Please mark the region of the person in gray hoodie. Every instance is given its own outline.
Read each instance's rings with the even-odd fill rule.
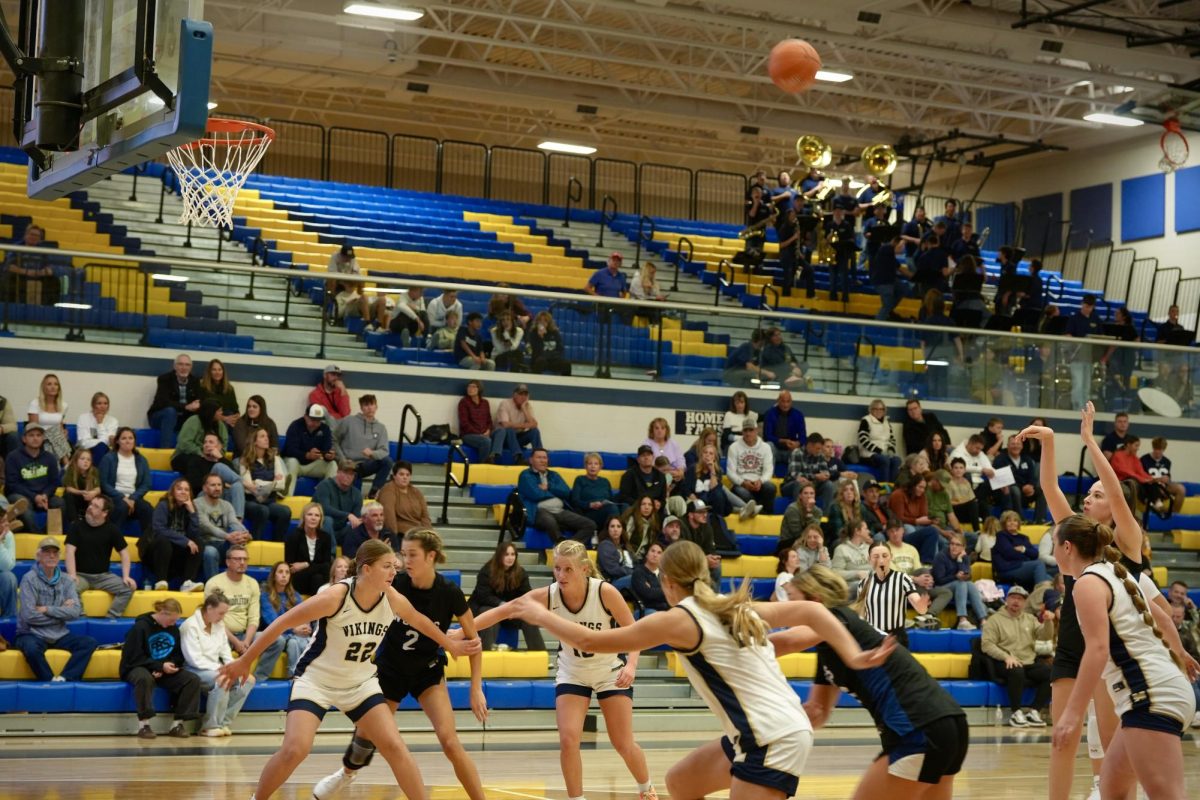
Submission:
[[[81,602],[74,582],[59,569],[60,545],[56,538],[48,536],[40,541],[36,556],[36,566],[23,576],[20,587],[21,605],[17,623],[15,644],[24,656],[37,681],[80,681],[98,643],[93,637],[72,633],[67,626],[67,621],[79,618],[82,613]],[[71,655],[61,674],[54,676],[45,656],[45,651],[50,648],[70,651]]]
[[[201,538],[199,544],[203,547],[202,562],[202,582],[221,571],[227,547],[234,544],[245,545],[251,540],[251,535],[238,517],[231,503],[221,497],[225,486],[220,475],[211,474],[205,478],[202,492],[194,501]]]
[[[334,431],[335,450],[338,460],[348,460],[354,462],[359,484],[366,477],[371,476],[371,486],[367,499],[374,499],[378,490],[388,483],[393,465],[389,450],[389,440],[387,428],[376,419],[378,404],[374,394],[365,394],[359,398],[360,413],[345,418],[338,422]]]

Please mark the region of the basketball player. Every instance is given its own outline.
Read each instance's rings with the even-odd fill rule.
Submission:
[[[444,678],[445,657],[440,652],[438,643],[398,617],[389,628],[375,655],[380,688],[393,714],[405,696],[412,694],[432,724],[444,753],[453,765],[457,777],[471,800],[485,800],[477,768],[461,744],[456,730],[454,713]],[[452,619],[457,616],[467,637],[473,640],[476,636],[473,618],[460,587],[437,572],[435,565],[446,561],[442,540],[433,530],[409,531],[403,539],[401,557],[405,571],[397,575],[392,585],[421,614],[431,620],[442,631],[448,630]],[[317,783],[313,790],[315,800],[327,800],[354,781],[358,770],[369,764],[376,750],[370,739],[356,731],[343,758],[343,767]],[[487,707],[481,681],[481,654],[470,656],[471,674],[470,702],[473,713],[480,722],[487,722]]]
[[[829,643],[817,643],[815,634],[808,628],[796,628],[771,634],[770,639],[779,655],[807,650],[815,644],[817,652],[816,678],[804,708],[814,728],[822,727],[837,704],[841,689],[849,692],[868,710],[880,731],[883,750],[868,769],[853,795],[856,800],[885,797],[895,800],[944,800],[952,797],[954,776],[959,772],[967,752],[969,735],[966,717],[960,706],[908,651],[899,645],[882,666],[861,672],[849,668]],[[841,575],[817,564],[784,585],[790,600],[810,600],[824,604],[862,648],[879,647],[886,634],[860,619],[848,605],[849,589]]]
[[[666,644],[678,650],[691,683],[721,722],[726,736],[698,748],[669,770],[665,781],[671,798],[700,798],[726,788],[733,800],[783,800],[794,795],[812,744],[812,728],[799,700],[781,672],[767,633],[771,626],[807,625],[835,648],[847,665],[860,670],[882,665],[895,646],[890,639],[874,651],[863,652],[836,618],[817,603],[752,603],[747,583],[734,595],[719,595],[710,587],[708,560],[699,545],[685,540],[669,545],[661,562],[660,581],[671,610],[647,616],[628,627],[609,629],[579,624],[539,602],[532,593],[512,602],[514,615],[547,629],[563,642],[564,652],[571,648],[582,653],[633,652]]]
[[[612,657],[560,645],[557,660],[556,685],[556,718],[560,741],[560,762],[569,800],[581,800],[583,796],[583,776],[580,740],[591,695],[595,693],[604,716],[610,742],[625,762],[638,786],[639,800],[657,800],[643,752],[634,739],[633,724],[632,684],[636,674],[638,650]],[[561,541],[554,549],[554,582],[547,587],[532,590],[521,597],[546,608],[551,615],[596,630],[630,626],[635,622],[625,600],[613,585],[594,576],[587,550],[578,540]],[[475,624],[480,631],[511,616],[517,600],[482,613]]]
[[[1139,580],[1143,571],[1142,556],[1143,532],[1132,511],[1124,499],[1121,483],[1093,437],[1094,405],[1089,401],[1081,412],[1081,437],[1091,456],[1099,480],[1091,486],[1083,501],[1082,513],[1086,517],[1109,527],[1114,532],[1114,544],[1121,554],[1125,568]],[[1064,574],[1065,593],[1060,610],[1060,629],[1052,670],[1052,710],[1055,726],[1072,693],[1084,649],[1073,597],[1074,578]],[[1051,515],[1056,524],[1071,516],[1073,512],[1058,483],[1055,462],[1054,431],[1047,426],[1028,426],[1017,435],[1020,439],[1035,438],[1042,444],[1040,483]],[[1096,691],[1094,695],[1095,713],[1088,723],[1088,746],[1093,772],[1093,800],[1100,796],[1098,787],[1105,747],[1116,731],[1117,717],[1108,692]],[[1068,800],[1073,779],[1075,755],[1082,729],[1076,726],[1073,737],[1057,737],[1050,752],[1049,800]],[[1173,626],[1160,620],[1159,624],[1172,646],[1182,653],[1182,645],[1171,641],[1179,637]],[[1155,603],[1151,607],[1169,623],[1169,615]]]
[[[310,752],[316,731],[329,707],[336,707],[353,720],[363,735],[372,741],[390,765],[401,789],[410,798],[424,798],[424,785],[418,766],[400,737],[380,689],[372,656],[395,617],[403,618],[420,633],[430,637],[456,656],[478,654],[481,650],[478,638],[452,641],[431,621],[416,612],[411,603],[390,586],[396,574],[396,555],[386,543],[370,539],[356,552],[357,576],[342,581],[285,612],[255,638],[254,642],[239,658],[221,668],[219,680],[225,687],[245,680],[255,659],[285,631],[303,623],[317,622],[314,633],[297,666],[289,700],[283,744],[262,770],[253,799],[268,800]]]
[[[1072,691],[1054,729],[1054,746],[1074,743],[1089,700],[1099,685],[1106,688],[1122,724],[1107,744],[1100,780],[1100,797],[1125,797],[1140,782],[1150,800],[1182,800],[1185,796],[1181,736],[1195,713],[1195,698],[1181,658],[1171,652],[1145,594],[1122,563],[1118,551],[1110,546],[1114,535],[1109,528],[1083,515],[1074,515],[1058,523],[1055,533],[1055,558],[1063,574],[1071,575],[1078,623],[1085,646]]]

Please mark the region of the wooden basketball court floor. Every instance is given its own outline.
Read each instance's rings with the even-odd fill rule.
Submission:
[[[144,741],[131,737],[33,737],[0,739],[0,798],[47,798],[58,800],[246,800],[252,792],[261,766],[279,744],[280,735],[242,735],[216,740],[199,738]],[[969,758],[955,785],[955,797],[976,800],[1044,798],[1049,743],[1047,730],[1021,731],[1001,727],[973,726]],[[563,800],[566,796],[558,764],[557,740],[553,732],[462,731],[462,739],[478,765],[489,800]],[[838,728],[820,732],[796,797],[817,800],[849,798],[862,770],[878,753],[878,740],[869,728]],[[636,786],[603,734],[584,733],[585,793],[590,800],[636,800]],[[346,734],[320,734],[308,759],[274,797],[289,800],[310,800],[313,783],[338,767],[347,739]],[[420,766],[432,800],[466,800],[432,733],[404,736]],[[661,795],[665,770],[692,747],[708,739],[687,734],[638,734]],[[350,800],[397,798],[401,795],[386,765],[378,758],[341,797]],[[1200,737],[1190,731],[1183,741],[1189,797],[1200,797]],[[1086,798],[1090,787],[1090,773],[1081,746],[1074,797]]]

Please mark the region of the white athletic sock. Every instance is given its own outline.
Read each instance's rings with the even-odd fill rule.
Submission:
[[[568,800],[586,800],[586,796],[585,795],[581,795],[577,797],[568,797]]]
[[[639,793],[643,793],[650,790],[652,787],[652,782],[648,782],[644,783],[638,783],[637,785]]]

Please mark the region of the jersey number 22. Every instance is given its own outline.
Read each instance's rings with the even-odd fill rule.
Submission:
[[[348,645],[344,660],[354,662],[366,662],[370,660],[377,646],[377,642],[352,642]]]

